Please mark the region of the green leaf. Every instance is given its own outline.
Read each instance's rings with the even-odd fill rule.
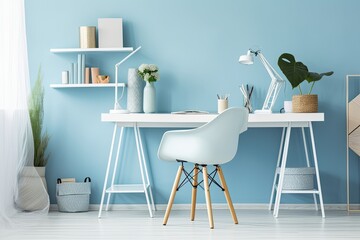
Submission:
[[[292,55],[288,53],[284,53],[279,57],[278,61],[278,65],[291,84],[293,89],[294,88],[298,86],[305,80],[308,75],[308,69],[306,65],[305,65],[301,62],[296,62],[295,57]]]
[[[308,77],[307,75],[306,79],[309,83],[313,82],[318,81],[324,76],[330,76],[335,72],[331,71],[329,72],[321,73],[321,74],[313,72],[309,72]]]

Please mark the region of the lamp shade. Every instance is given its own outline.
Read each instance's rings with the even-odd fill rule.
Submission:
[[[242,64],[253,64],[254,62],[253,55],[250,50],[249,50],[246,55],[241,55],[239,59],[239,62]]]

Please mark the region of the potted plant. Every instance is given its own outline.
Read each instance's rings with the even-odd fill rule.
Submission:
[[[39,68],[37,79],[32,89],[29,101],[29,114],[33,136],[34,146],[33,166],[25,166],[20,173],[19,186],[19,197],[17,200],[17,206],[23,210],[28,211],[33,211],[46,209],[49,204],[49,197],[47,191],[47,186],[45,178],[45,169],[49,156],[46,152],[48,144],[50,138],[47,131],[43,131],[43,121],[44,109],[43,107],[44,91],[42,84],[41,70]]]
[[[152,113],[156,112],[156,90],[154,84],[158,79],[159,81],[159,70],[157,66],[153,64],[141,64],[138,69],[138,73],[141,78],[146,82],[146,86],[144,87],[143,98],[143,109],[145,113]]]
[[[278,60],[278,65],[291,84],[293,89],[298,87],[300,94],[292,96],[292,102],[293,112],[318,112],[318,96],[315,94],[311,94],[315,83],[320,80],[324,76],[331,76],[333,73],[333,71],[322,73],[309,72],[307,66],[301,62],[297,62],[292,54],[287,53],[283,53]],[[311,85],[308,94],[303,94],[300,84],[305,80]]]

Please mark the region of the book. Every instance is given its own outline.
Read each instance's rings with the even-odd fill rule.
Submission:
[[[70,64],[69,79],[69,84],[73,84],[74,82],[73,83],[74,71],[74,63],[72,63]]]
[[[61,178],[61,182],[63,183],[68,182],[76,182],[75,178]]]
[[[81,61],[81,83],[84,84],[85,82],[85,54],[82,54]]]
[[[82,54],[78,54],[77,65],[77,83],[80,84],[82,83],[82,78],[81,80],[82,74],[81,75],[82,59]]]
[[[76,63],[74,63],[74,72],[73,76],[74,76],[73,80],[73,84],[77,84],[78,82],[78,64]]]

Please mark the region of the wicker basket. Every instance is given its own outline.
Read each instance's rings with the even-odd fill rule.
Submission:
[[[292,111],[296,113],[311,113],[318,112],[318,95],[312,95],[314,94],[310,95],[296,95],[292,96]]]

